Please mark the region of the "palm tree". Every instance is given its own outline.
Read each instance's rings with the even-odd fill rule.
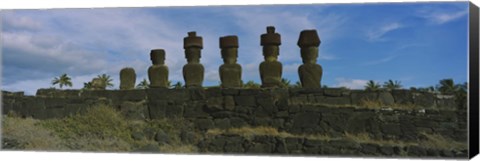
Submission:
[[[72,84],[70,76],[69,78],[68,75],[64,73],[65,74],[63,74],[59,77],[55,77],[53,81],[52,79],[52,85],[60,84],[59,85],[59,87],[62,88],[64,86],[68,86],[72,87]]]
[[[399,89],[402,88],[401,82],[400,81],[396,81],[388,80],[388,81],[384,83],[383,87],[389,90]]]
[[[453,79],[444,79],[439,81],[439,83],[441,84],[437,85],[438,92],[439,91],[443,94],[453,94],[459,87],[460,86],[456,86],[454,83]]]
[[[427,86],[429,87],[422,88],[418,88],[418,91],[427,92],[434,93],[436,91],[434,87],[432,86]]]
[[[365,88],[365,90],[370,91],[376,91],[380,90],[380,86],[381,88],[380,84],[379,84],[372,80],[369,80],[366,85]]]
[[[92,83],[93,82],[84,82],[84,87],[81,89],[92,89],[93,88]]]
[[[181,89],[183,86],[181,82],[177,81],[178,82],[174,84],[173,87],[175,89]]]
[[[281,81],[282,88],[288,88],[290,85],[290,80],[286,79],[287,78],[282,78]]]
[[[294,84],[290,87],[295,88],[302,88],[301,82],[300,81],[296,81],[295,84]]]
[[[103,75],[98,75],[97,78],[101,79],[104,83],[106,87],[112,87],[115,85],[112,83],[113,79],[111,79],[109,75],[105,74],[101,74]]]
[[[149,83],[145,78],[135,87],[138,89],[148,89],[149,87]]]
[[[243,86],[244,88],[251,89],[259,89],[261,87],[260,84],[254,83],[256,82],[249,80],[251,81],[249,81],[245,84]]]

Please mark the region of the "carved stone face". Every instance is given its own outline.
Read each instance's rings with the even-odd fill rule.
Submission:
[[[318,57],[318,47],[311,46],[313,47],[307,47],[301,48],[301,56],[304,64],[311,63],[311,64],[315,64]]]
[[[158,56],[155,56],[151,58],[152,64],[157,65],[159,65],[164,64],[165,60],[165,58],[160,56],[161,55],[156,55]]]
[[[279,53],[279,47],[277,46],[271,45],[267,45],[269,46],[264,46],[263,49],[263,53],[265,61],[269,62],[276,61],[278,57]]]
[[[185,53],[186,57],[188,63],[198,63],[200,62],[201,54],[201,49],[199,48],[192,47],[190,48],[185,49]]]
[[[236,48],[225,48],[221,50],[221,54],[225,64],[235,64],[237,61],[238,53],[238,49]]]

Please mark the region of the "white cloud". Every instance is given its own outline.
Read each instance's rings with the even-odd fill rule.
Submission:
[[[338,32],[337,28],[343,22],[342,17],[335,15],[324,15],[321,19],[313,20],[309,17],[309,12],[301,12],[285,10],[274,10],[252,7],[240,8],[236,10],[224,10],[223,14],[233,15],[233,26],[244,30],[231,30],[231,26],[218,26],[219,31],[208,27],[186,25],[179,25],[178,18],[173,18],[139,9],[81,9],[39,10],[25,12],[19,11],[10,11],[4,15],[6,24],[2,30],[2,45],[4,49],[4,70],[11,71],[2,76],[8,79],[2,83],[7,86],[16,85],[20,82],[44,80],[49,80],[44,85],[49,83],[50,79],[63,73],[67,73],[72,76],[72,81],[77,82],[80,86],[91,77],[105,73],[111,76],[114,80],[115,88],[118,88],[118,74],[121,68],[129,66],[135,68],[137,75],[137,81],[148,78],[146,72],[150,64],[149,53],[151,49],[162,48],[166,50],[166,60],[170,73],[170,80],[183,82],[182,68],[186,63],[183,47],[183,39],[192,28],[204,39],[204,48],[201,61],[205,68],[205,81],[215,84],[219,82],[218,68],[222,63],[218,46],[218,38],[227,34],[236,34],[241,31],[239,54],[239,63],[243,68],[243,80],[259,80],[258,66],[263,61],[262,50],[260,44],[260,35],[266,32],[265,26],[273,25],[277,27],[277,32],[281,33],[283,43],[281,47],[279,59],[286,67],[284,71],[286,75],[296,74],[296,70],[289,70],[289,66],[301,63],[300,52],[296,44],[300,31],[306,29],[314,29],[319,26],[318,31],[321,38],[326,41]],[[25,71],[31,70],[37,74],[26,77],[14,76],[13,68]],[[320,60],[331,60],[336,56],[320,53]],[[221,22],[214,19],[207,19],[202,23],[209,24]],[[12,21],[21,17],[21,21]]]
[[[418,12],[420,17],[426,18],[428,20],[434,24],[440,25],[443,24],[453,21],[462,17],[468,15],[468,7],[461,7],[464,9],[455,11],[439,10],[435,10],[431,8],[429,9],[423,9]]]
[[[468,11],[466,10],[462,11],[461,11],[453,13],[448,13],[436,15],[432,16],[433,19],[436,23],[441,24],[449,22],[459,18],[463,16],[468,14]]]
[[[24,91],[26,95],[35,95],[37,89],[42,88],[47,88],[51,87],[51,82],[53,78],[51,79],[40,79],[24,80],[18,81],[12,84],[6,85],[2,85],[2,90],[11,91]]]
[[[335,81],[336,82],[335,86],[340,87],[346,87],[352,89],[364,89],[364,87],[368,81],[369,80],[356,79],[338,78],[336,78]]]
[[[397,22],[393,22],[395,23],[389,23],[382,26],[378,28],[368,31],[366,35],[369,41],[379,41],[384,40],[384,35],[392,31],[399,29],[403,27],[404,26]]]

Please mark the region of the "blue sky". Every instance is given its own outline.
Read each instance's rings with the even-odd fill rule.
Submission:
[[[240,6],[121,8],[67,9],[33,10],[1,10],[2,90],[17,91],[24,91],[28,94],[34,94],[38,88],[48,88],[52,79],[65,72],[72,77],[74,88],[82,88],[82,84],[103,73],[111,75],[115,85],[114,89],[118,89],[119,71],[124,67],[133,67],[137,74],[137,83],[147,77],[146,72],[150,64],[149,53],[150,49],[162,48],[166,50],[167,56],[166,62],[170,70],[170,80],[183,82],[182,67],[186,62],[183,47],[183,39],[189,31],[196,31],[204,40],[201,62],[205,67],[205,86],[215,85],[220,82],[218,68],[222,63],[218,42],[219,37],[229,35],[237,35],[239,39],[239,55],[238,62],[243,68],[243,81],[253,80],[260,83],[258,67],[263,60],[260,43],[260,35],[266,32],[266,26],[275,26],[277,32],[283,36],[279,59],[283,64],[283,76],[293,82],[298,81],[297,67],[301,65],[300,50],[296,44],[300,31],[307,29],[316,29],[322,41],[320,46],[318,62],[324,69],[322,84],[332,87],[344,86],[355,89],[362,89],[368,79],[383,83],[389,79],[401,81],[404,87],[423,87],[437,84],[440,79],[453,78],[456,83],[467,82],[468,6],[468,2],[456,2],[452,3],[388,3],[354,4],[282,5]]]

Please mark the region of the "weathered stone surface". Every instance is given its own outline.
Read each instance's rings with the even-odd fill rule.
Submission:
[[[120,72],[120,88],[121,90],[130,89],[134,89],[135,87],[136,76],[135,71],[133,68],[127,67],[129,68],[123,68]]]
[[[422,93],[415,93],[413,94],[414,98],[414,104],[419,107],[424,107],[429,108],[434,106],[435,100],[434,95],[432,93],[424,92]]]
[[[50,89],[38,89],[36,93],[36,96],[43,97],[78,97],[80,93],[80,90],[76,90],[66,89],[67,90],[52,89],[48,88]],[[17,93],[12,93],[4,94],[5,97],[5,95],[18,96],[23,96],[23,92],[15,92]]]
[[[376,92],[358,91],[352,91],[351,96],[351,98],[352,104],[356,105],[360,105],[364,104],[364,101],[377,101],[378,97],[378,93]]]
[[[223,97],[224,99],[224,109],[226,110],[233,111],[235,108],[235,101],[233,97],[234,96],[227,96]]]
[[[344,88],[324,88],[323,91],[324,91],[324,95],[327,96],[334,97],[338,97],[342,96],[342,93],[347,90],[343,89]]]
[[[406,90],[402,90],[394,89],[396,90],[392,90],[392,96],[394,97],[395,103],[400,104],[412,104],[413,102],[413,96],[411,92],[412,91]]]
[[[152,119],[160,119],[165,118],[166,114],[167,101],[151,101],[148,103],[148,107],[151,120]]]
[[[186,118],[206,118],[211,116],[206,112],[205,112],[204,108],[205,104],[194,102],[196,103],[191,102],[193,103],[190,103],[185,106],[184,107],[184,112],[183,116]]]
[[[186,89],[167,89],[155,88],[145,89],[149,101],[152,100],[161,100],[176,101],[183,102],[189,99],[190,98],[189,93]]]
[[[225,118],[221,118],[219,119],[215,119],[214,122],[216,128],[225,129],[229,128],[231,127],[230,120],[231,119]]]
[[[183,117],[184,110],[184,106],[180,105],[167,105],[166,108],[166,117],[169,118],[179,118]]]
[[[365,154],[377,154],[377,152],[380,147],[379,145],[375,144],[368,143],[366,144],[361,144],[361,151]]]
[[[184,38],[184,45],[185,53],[187,60],[188,63],[183,67],[183,75],[185,82],[185,87],[188,88],[198,88],[202,87],[204,76],[204,68],[202,64],[200,64],[201,52],[203,45],[202,37],[197,36],[195,32],[189,32],[187,37]]]
[[[267,28],[267,33],[261,35],[261,43],[263,47],[263,53],[265,61],[260,64],[259,70],[263,88],[278,87],[282,87],[281,81],[282,75],[282,64],[278,61],[277,61],[279,53],[279,45],[281,44],[280,35],[277,33],[275,33],[275,29],[272,25]]]
[[[243,83],[241,79],[242,71],[242,67],[237,63],[238,51],[238,37],[236,36],[226,36],[220,38],[220,45],[222,58],[224,62],[219,68],[219,71],[221,83],[221,87],[224,88],[237,88],[242,87]]]
[[[341,97],[343,96],[335,97],[317,96],[315,96],[316,103],[322,104],[335,105],[348,105],[352,104],[351,101],[350,97]]]
[[[219,111],[223,110],[223,100],[225,100],[221,97],[211,97],[206,100],[206,110],[208,110],[208,112],[212,112]]]
[[[234,99],[235,99],[235,103],[240,106],[252,106],[252,107],[256,106],[256,101],[254,96],[235,96]]]
[[[246,121],[244,119],[236,117],[230,119],[230,123],[232,126],[233,127],[242,127],[248,125]]]
[[[387,105],[391,105],[395,103],[395,102],[394,98],[390,92],[380,92],[378,98],[378,99],[382,104]]]
[[[199,129],[204,130],[209,129],[214,127],[214,124],[212,120],[210,119],[199,119],[195,121],[195,127]]]
[[[152,49],[150,53],[150,58],[152,62],[152,67],[151,65],[148,69],[148,75],[150,83],[149,87],[152,88],[169,88],[168,83],[169,79],[168,78],[169,74],[169,70],[167,66],[165,64],[165,50],[161,49]]]
[[[104,90],[106,89],[106,85],[104,81],[103,81],[99,78],[93,78],[91,82],[92,84],[92,89],[97,90]]]
[[[294,125],[292,125],[296,128],[311,128],[316,127],[321,118],[320,114],[316,113],[297,113],[293,118]]]
[[[318,56],[318,48],[320,44],[320,39],[316,31],[317,30],[305,30],[301,31],[297,45],[301,48],[301,55],[303,64],[299,66],[298,71],[299,77],[303,88],[321,88],[321,83],[322,74],[323,70],[321,66],[316,63],[316,60]]]

